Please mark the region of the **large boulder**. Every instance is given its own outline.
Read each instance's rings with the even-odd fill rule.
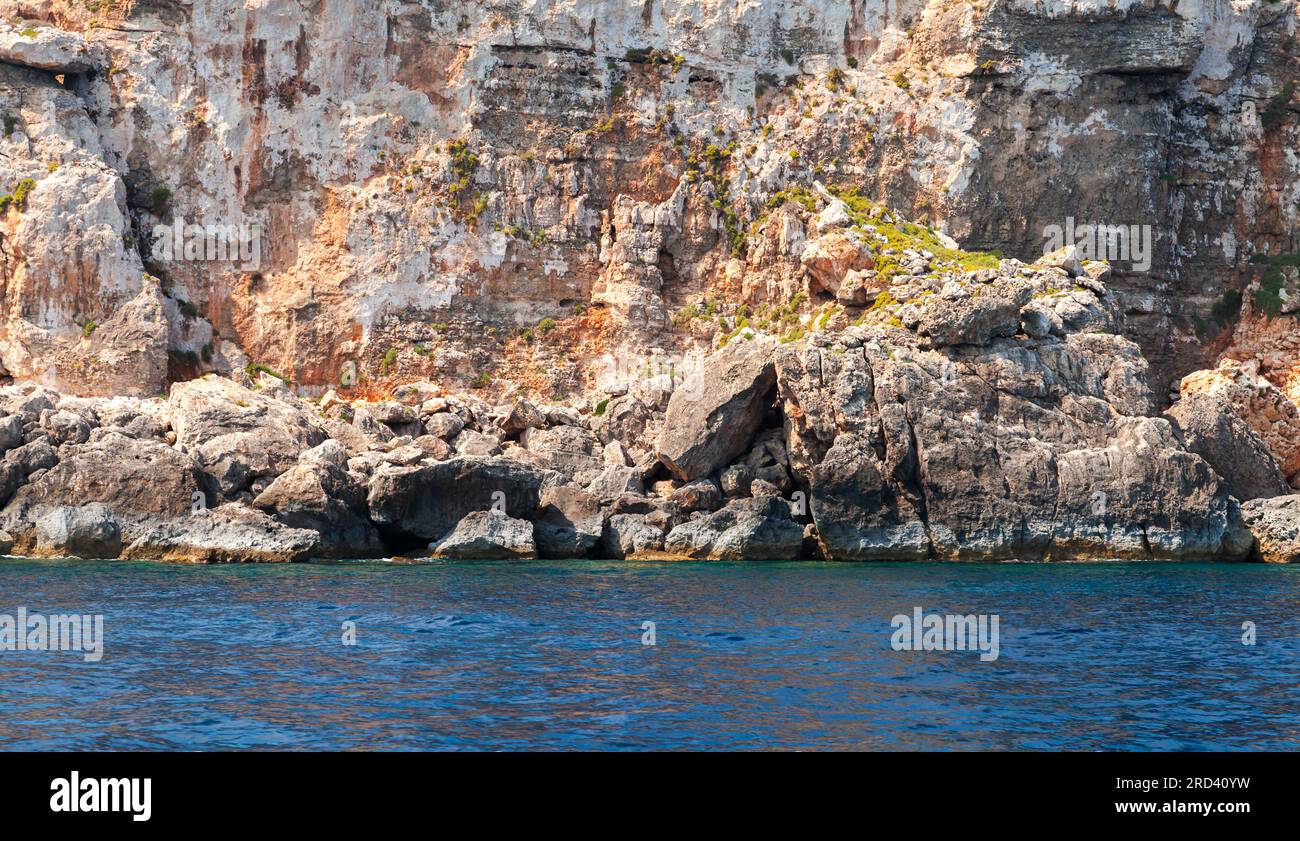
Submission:
[[[789,503],[775,495],[731,501],[727,506],[709,515],[696,518],[676,526],[666,536],[664,548],[667,555],[690,559],[711,560],[797,560],[802,553],[804,526],[792,519]]]
[[[50,509],[35,520],[36,547],[33,554],[40,556],[67,556],[96,559],[113,559],[118,557],[122,548],[120,527],[103,503],[93,503],[83,506],[58,506]]]
[[[686,513],[697,511],[714,512],[722,506],[722,491],[718,484],[710,479],[700,479],[686,484],[673,491],[669,498],[682,511]]]
[[[446,535],[429,546],[430,554],[435,557],[475,560],[504,560],[537,558],[533,524],[529,521],[510,517],[502,513],[487,511],[477,511],[468,514]]]
[[[216,480],[223,495],[231,497],[247,489],[258,479],[268,482],[297,463],[300,452],[323,443],[327,435],[302,405],[266,395],[225,378],[210,376],[175,384],[170,395],[173,428],[181,450],[192,455],[201,467]]]
[[[1243,521],[1254,537],[1255,543],[1254,551],[1259,559],[1269,563],[1300,563],[1300,495],[1287,495],[1264,499],[1257,499],[1244,502],[1241,506]]]
[[[561,474],[568,480],[581,485],[589,484],[605,466],[601,443],[594,433],[581,427],[570,425],[562,425],[544,429],[529,427],[523,429],[519,439],[520,447],[507,450],[509,457],[524,461],[543,469],[553,470]]]
[[[467,515],[476,511],[496,510],[511,517],[530,520],[536,515],[540,494],[544,486],[560,484],[562,478],[557,474],[503,458],[454,458],[447,461],[408,466],[383,464],[376,469],[368,487],[367,504],[371,520],[384,532],[398,540],[427,541],[440,539]]]
[[[291,528],[258,511],[237,503],[228,503],[213,509],[199,509],[188,515],[153,523],[138,533],[122,554],[123,558],[135,560],[153,560],[194,563],[252,563],[305,561],[315,555],[320,536],[313,530]]]
[[[106,430],[99,438],[80,446],[65,445],[66,455],[33,481],[20,487],[0,514],[0,524],[13,536],[19,553],[35,551],[37,540],[35,521],[56,507],[78,508],[99,502],[120,526],[124,542],[130,540],[137,530],[150,522],[179,516],[206,505],[212,492],[206,478],[191,459],[160,442],[142,440]]]
[[[735,340],[711,356],[673,392],[656,446],[658,457],[677,478],[687,482],[710,475],[746,451],[765,414],[769,395],[775,382],[773,355],[776,342],[768,337],[749,340]]]
[[[600,546],[603,557],[620,560],[626,559],[630,560],[655,559],[663,556],[665,532],[662,528],[649,522],[646,515],[634,513],[614,513],[605,521]]]
[[[605,519],[598,499],[585,491],[569,486],[557,485],[544,488],[540,493],[538,510],[534,524],[534,535],[539,555],[545,558],[585,558],[601,539]]]
[[[988,284],[951,282],[944,286],[936,298],[925,305],[918,330],[919,334],[928,338],[934,347],[966,344],[984,346],[996,337],[1014,335],[1020,328],[1020,311],[1030,302],[1033,293],[1030,287],[1014,278],[999,278]]]
[[[7,21],[0,24],[0,62],[25,66],[57,74],[74,74],[85,73],[103,65],[105,60],[102,48],[88,43],[81,35],[44,24],[34,27],[24,22],[13,23]]]
[[[303,453],[298,463],[276,478],[253,502],[253,506],[272,515],[278,520],[294,528],[315,530],[320,536],[320,554],[329,556],[359,558],[380,556],[384,550],[377,531],[368,519],[366,505],[366,488],[358,483],[346,469],[347,454],[342,445],[332,439]]]
[[[1236,412],[1232,404],[1218,393],[1203,392],[1187,394],[1166,412],[1187,449],[1201,456],[1223,477],[1231,493],[1241,501],[1289,494],[1291,490],[1281,470],[1261,438]]]

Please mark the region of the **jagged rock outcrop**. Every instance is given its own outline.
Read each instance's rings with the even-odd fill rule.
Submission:
[[[291,528],[265,514],[238,503],[227,503],[216,508],[198,510],[187,516],[154,523],[140,532],[124,550],[122,557],[135,560],[155,560],[192,563],[256,563],[304,561],[318,554],[319,534],[312,530]]]
[[[703,560],[796,560],[802,555],[804,526],[791,518],[790,503],[776,496],[758,496],[752,498],[734,501],[714,513],[688,521],[671,529],[664,541],[664,552],[670,556]]]
[[[124,544],[132,540],[137,530],[149,522],[181,516],[206,503],[209,486],[195,461],[159,441],[143,441],[110,430],[86,444],[61,447],[59,452],[50,451],[56,462],[33,471],[0,513],[0,521],[13,538],[18,553],[52,551],[53,543],[47,539],[44,547],[37,548],[41,540],[37,522],[52,510],[79,509],[98,503],[119,527]]]
[[[189,453],[218,484],[222,493],[229,498],[268,482],[297,462],[300,453],[322,443],[326,437],[324,430],[293,402],[271,397],[224,378],[209,376],[175,385],[170,396],[172,424],[180,450]]]
[[[598,498],[580,489],[566,486],[544,487],[539,495],[538,511],[534,524],[534,537],[539,556],[546,558],[585,558],[603,538],[605,515]]]
[[[468,514],[446,535],[428,547],[433,557],[469,560],[531,559],[537,557],[532,523],[526,520],[509,517],[502,513],[487,511],[476,511]]]
[[[152,395],[197,373],[269,365],[315,396],[332,387],[357,398],[422,379],[491,391],[500,402],[578,402],[599,384],[636,396],[666,395],[711,347],[716,315],[675,317],[710,300],[779,308],[804,291],[800,316],[824,301],[862,308],[888,289],[894,246],[858,226],[852,201],[792,212],[817,200],[810,182],[861,187],[972,248],[995,249],[1028,261],[1044,251],[1051,227],[1151,232],[1115,258],[1116,304],[1155,367],[1154,391],[1163,401],[1169,379],[1216,362],[1222,332],[1242,330],[1241,359],[1271,330],[1264,368],[1281,385],[1294,365],[1286,326],[1266,316],[1293,282],[1255,260],[1293,254],[1296,110],[1293,3],[1082,0],[1068,5],[999,0],[969,5],[915,0],[893,7],[816,0],[650,3],[633,15],[615,1],[533,0],[461,7],[413,0],[320,12],[302,1],[232,8],[221,0],[181,4],[3,0],[0,34],[0,194],[11,197],[2,215],[0,354],[6,372],[81,393]],[[259,227],[256,260],[156,254],[156,226]],[[1032,333],[1053,329],[1044,308],[1027,313]]]
[[[80,36],[49,26],[16,26],[6,21],[0,24],[0,63],[12,64],[34,68],[57,74],[75,74],[84,73],[102,66],[104,59],[101,48],[91,46]]]
[[[282,523],[295,528],[313,530],[319,534],[319,551],[323,554],[345,557],[367,557],[383,554],[383,546],[376,528],[369,520],[366,505],[366,486],[346,470],[346,451],[342,445],[331,439],[300,455],[298,463],[279,475],[253,501],[253,506],[270,514]]]
[[[543,486],[559,482],[559,475],[505,459],[457,458],[444,462],[407,466],[381,465],[370,481],[367,499],[371,520],[382,530],[401,540],[439,540],[468,515],[477,511],[496,511],[516,519],[532,520],[537,510]]]
[[[83,558],[117,558],[122,548],[120,527],[102,502],[82,506],[61,506],[48,510],[34,521],[36,544],[32,553],[42,556],[71,556]]]
[[[1190,409],[1180,409],[1177,403],[1170,414],[1177,417],[1194,412],[1196,407],[1208,407],[1210,414],[1222,414],[1230,424],[1244,423],[1254,435],[1237,441],[1235,448],[1255,450],[1261,445],[1294,487],[1300,483],[1300,411],[1289,395],[1260,374],[1258,362],[1224,359],[1215,369],[1194,372],[1182,380],[1180,403],[1191,399]],[[1235,452],[1222,458],[1224,468],[1235,475],[1244,470],[1267,474],[1267,466],[1259,466],[1265,455],[1248,452]],[[1284,491],[1250,493],[1250,496],[1270,496]],[[1270,480],[1257,486],[1263,491],[1273,485]]]
[[[0,520],[17,550],[223,561],[434,552],[557,556],[882,559],[1243,558],[1251,548],[1238,500],[1279,490],[1270,457],[1293,483],[1300,477],[1300,423],[1295,408],[1296,205],[1294,4],[1244,2],[906,3],[888,8],[823,0],[652,2],[630,14],[617,2],[365,3],[321,11],[295,0],[235,8],[224,2],[98,4],[0,0],[0,380],[18,382],[0,400]],[[253,227],[255,251],[227,260],[199,242]],[[1162,418],[1168,381],[1223,354],[1233,361],[1185,382],[1182,402]],[[1037,261],[1059,226],[1057,253]]]
[[[1268,563],[1300,563],[1300,495],[1286,495],[1267,499],[1256,499],[1243,503],[1242,512],[1245,523],[1255,537],[1254,553],[1261,560]]]
[[[1232,405],[1207,393],[1192,393],[1181,398],[1167,413],[1185,447],[1205,459],[1224,479],[1230,492],[1241,501],[1272,497],[1291,493],[1291,489],[1265,443],[1251,427],[1237,415]]]
[[[1237,503],[1205,460],[1182,449],[1167,421],[1146,416],[1152,409],[1144,362],[1133,342],[1107,333],[994,338],[995,332],[967,326],[988,324],[984,311],[959,308],[968,318],[953,320],[956,332],[974,339],[942,353],[899,329],[849,329],[839,336],[779,350],[777,369],[793,469],[806,484],[822,550],[829,558],[925,558],[956,559],[1122,557],[1147,558],[1240,558],[1246,551]],[[925,296],[922,307],[947,307],[945,297]],[[1050,269],[1039,280],[1021,279],[1026,290],[1050,282]],[[978,299],[981,282],[977,273],[966,296]],[[1071,292],[1096,299],[1095,292]]]
[[[657,456],[675,476],[687,482],[709,475],[746,450],[766,411],[766,400],[775,382],[775,371],[772,359],[773,339],[735,340],[708,359],[700,370],[689,377],[673,393],[656,446]]]

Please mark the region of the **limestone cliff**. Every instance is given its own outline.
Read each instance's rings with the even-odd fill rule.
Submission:
[[[983,379],[1011,350],[963,356],[994,341],[1065,342],[1073,356],[1053,394],[1105,401],[1118,416],[1152,418],[1181,395],[1201,396],[1154,427],[1063,409],[1068,436],[1025,431],[1053,468],[1082,441],[1101,449],[1126,436],[1204,459],[1240,498],[1300,482],[1295,437],[1297,217],[1300,213],[1295,0],[726,0],[615,2],[603,0],[0,0],[0,286],[0,375],[78,395],[151,397],[213,371],[249,386],[284,380],[293,398],[346,425],[426,423],[420,418],[365,420],[369,403],[417,386],[510,407],[521,395],[608,426],[607,407],[633,399],[632,429],[598,436],[626,448],[623,468],[658,459],[684,488],[672,455],[652,444],[673,396],[714,350],[749,334],[790,347],[773,355],[778,371],[800,371],[803,350],[867,327],[901,331],[879,347],[939,349]],[[1073,251],[1057,257],[1058,285],[1029,270],[1056,232],[1100,228],[1111,266],[1084,270]],[[1131,353],[1090,336],[1128,336],[1141,350],[1142,397],[1103,395],[1082,370]],[[924,536],[925,552],[962,557],[1005,542],[1031,553],[1046,545],[1028,533],[937,538]],[[886,495],[904,524],[926,495],[924,475],[898,476]],[[1041,399],[1028,384],[1006,393],[994,382],[965,412],[1000,418],[990,401]],[[806,411],[799,387],[777,373],[784,399],[749,411]],[[387,522],[354,511],[357,540],[372,546]],[[1015,365],[1056,370],[1060,357],[1019,349]],[[1197,538],[1172,554],[1212,554],[1213,528]],[[809,491],[822,451],[791,478]],[[338,403],[357,401],[362,422],[329,413]],[[783,447],[807,439],[796,423],[783,434]],[[210,473],[198,442],[179,442]],[[866,434],[823,418],[817,429]],[[1248,474],[1225,466],[1245,452]],[[1210,501],[1223,489],[1194,481]],[[248,485],[219,489],[233,501]]]

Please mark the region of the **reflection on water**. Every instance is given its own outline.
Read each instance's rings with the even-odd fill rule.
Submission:
[[[1296,749],[1300,739],[1300,569],[1258,566],[1170,565],[719,564],[529,563],[195,567],[96,562],[0,560],[0,615],[18,610],[105,614],[104,660],[88,664],[78,653],[0,651],[0,747],[30,749],[738,749],[777,748],[898,749]],[[889,619],[919,606],[927,612],[999,614],[1002,646],[997,662],[980,663],[977,652],[894,652]],[[356,621],[356,646],[342,645],[342,624]],[[1243,646],[1241,625],[1256,622],[1257,645]],[[656,622],[656,646],[641,643],[644,621]]]

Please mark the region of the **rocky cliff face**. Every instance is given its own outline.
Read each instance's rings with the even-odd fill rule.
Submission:
[[[275,427],[295,445],[244,469],[223,460],[242,423],[219,394],[192,397],[219,414],[196,427],[171,414],[158,422],[226,500],[251,504],[273,481],[332,500],[329,518],[350,516],[342,545],[379,546],[445,536],[405,531],[403,515],[364,509],[341,476],[295,467],[299,452],[336,439],[355,459],[395,434],[421,453],[401,469],[449,456],[496,459],[504,442],[586,490],[597,477],[596,508],[625,526],[591,538],[622,553],[667,550],[651,532],[683,525],[648,510],[612,510],[629,490],[664,499],[704,480],[735,499],[753,499],[743,477],[779,464],[763,483],[808,495],[817,534],[776,529],[769,550],[872,558],[892,539],[918,557],[1241,555],[1234,500],[1280,492],[1300,478],[1292,424],[1300,158],[1295,155],[1296,4],[1290,0],[975,2],[777,0],[625,3],[542,0],[485,3],[271,0],[0,0],[0,285],[0,362],[5,377],[83,396],[190,394],[180,385],[210,372],[310,403],[311,426]],[[752,363],[764,376],[712,406],[671,405],[673,392],[700,380],[705,358],[740,339],[771,347]],[[373,402],[415,390],[474,395],[453,436],[416,410],[372,417]],[[1088,490],[1127,500],[1123,536],[1099,522],[1061,533]],[[1091,246],[1028,270],[1054,233],[1104,225],[1106,253]],[[697,534],[671,544],[708,557],[753,551]],[[549,408],[541,425],[504,415],[520,396]],[[292,528],[313,528],[288,497],[266,508]],[[24,448],[43,435],[39,414],[21,422]],[[708,427],[738,406],[742,433]],[[1171,400],[1193,394],[1197,403],[1158,419]],[[1081,475],[1108,475],[1110,491],[1080,482]],[[502,532],[480,523],[464,545]],[[773,512],[749,510],[719,533]],[[1114,258],[1084,270],[1077,256]]]

